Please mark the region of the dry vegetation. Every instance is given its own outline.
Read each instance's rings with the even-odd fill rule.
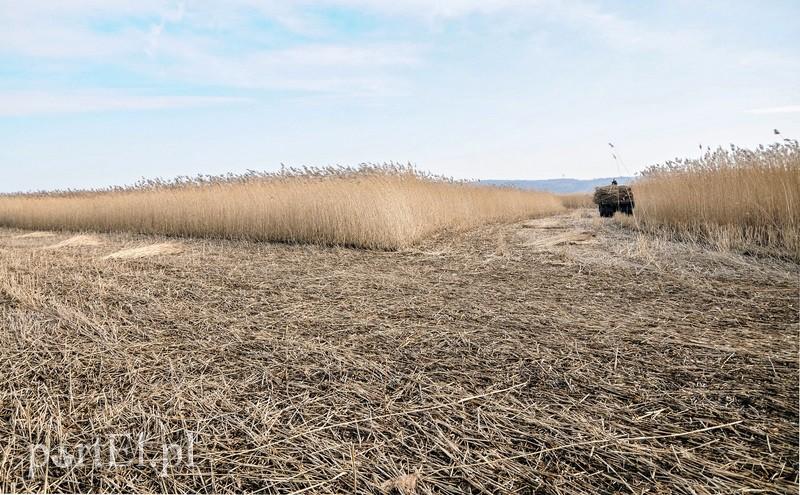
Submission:
[[[458,230],[496,221],[512,221],[555,213],[563,208],[552,194],[461,183],[423,175],[407,168],[390,166],[335,169],[291,171],[273,175],[253,174],[237,177],[181,179],[173,183],[151,182],[132,187],[101,191],[50,193],[0,196],[0,225],[17,228],[107,232],[127,232],[212,238],[243,239],[395,249],[415,243],[434,232],[444,229]]]
[[[0,230],[0,492],[521,493],[671,492],[693,494],[743,492],[797,493],[798,487],[798,299],[800,275],[796,256],[754,257],[671,240],[677,238],[797,254],[799,182],[796,143],[754,151],[715,151],[702,159],[653,168],[636,186],[636,227],[669,234],[654,237],[602,220],[585,208],[542,219],[528,219],[584,204],[589,195],[571,198],[452,182],[394,167],[184,180],[105,191],[0,196],[0,224],[39,231]],[[36,458],[32,447],[73,449],[101,441],[102,463],[68,464],[63,457]],[[143,461],[109,468],[107,443],[116,434],[130,455],[138,438]],[[192,458],[165,458],[164,446],[192,437]],[[309,245],[269,244],[249,240],[276,240]],[[342,245],[381,248],[377,250],[346,249]]]
[[[751,150],[738,148],[710,150],[701,159],[681,160],[650,168],[643,173],[643,178],[634,184],[636,225],[650,231],[659,232],[682,239],[700,241],[722,248],[761,252],[800,259],[800,147],[797,140]]]
[[[591,193],[573,193],[571,194],[560,194],[558,197],[565,208],[571,209],[590,208],[594,207]]]
[[[576,210],[571,215],[435,235],[412,248],[392,252],[219,240],[182,240],[178,249],[166,249],[169,238],[97,233],[95,242],[60,243],[70,235],[42,236],[0,230],[0,491],[345,493],[667,493],[798,492],[798,266],[792,262],[706,250],[697,245],[650,238]],[[115,434],[144,435],[144,458],[157,464],[61,468],[54,460],[28,474],[31,444],[72,445]],[[192,466],[174,462],[165,471],[159,461],[163,442],[179,442],[189,431],[195,436]],[[136,248],[136,259],[108,255]]]

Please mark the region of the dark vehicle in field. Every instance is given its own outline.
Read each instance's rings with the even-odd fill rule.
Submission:
[[[601,217],[611,217],[618,211],[628,215],[633,214],[634,202],[633,194],[630,186],[622,185],[617,185],[615,180],[610,186],[603,186],[595,188],[593,199],[594,203],[598,205],[599,211]]]

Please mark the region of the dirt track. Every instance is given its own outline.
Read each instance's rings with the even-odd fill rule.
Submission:
[[[2,491],[29,490],[163,491],[374,492],[403,483],[419,492],[504,492],[581,493],[597,491],[700,493],[756,489],[796,494],[798,477],[798,265],[729,254],[638,236],[587,211],[454,235],[445,233],[412,249],[394,253],[239,242],[180,240],[180,249],[135,259],[103,259],[116,251],[170,240],[126,235],[100,235],[46,249],[73,236],[21,236],[22,232],[0,231],[0,478]],[[71,445],[113,433],[147,433],[147,455],[160,453],[159,441],[180,438],[187,430],[195,434],[194,465],[174,465],[161,477],[159,466],[38,468],[28,477],[30,444]]]

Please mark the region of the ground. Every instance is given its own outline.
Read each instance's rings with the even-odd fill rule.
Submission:
[[[742,256],[642,236],[584,209],[561,216],[440,235],[412,248],[393,252],[226,241],[180,240],[141,236],[0,231],[0,478],[2,491],[189,491],[477,493],[726,492],[751,490],[798,493],[798,265],[778,260]],[[120,434],[127,465],[111,466],[109,439]],[[101,447],[78,463],[77,448],[95,442]],[[73,458],[54,452],[58,445]]]

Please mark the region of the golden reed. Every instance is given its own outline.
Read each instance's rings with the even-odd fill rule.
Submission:
[[[553,194],[463,183],[425,175],[406,167],[390,166],[363,166],[359,168],[304,169],[274,174],[251,173],[243,176],[184,178],[168,183],[158,180],[127,188],[92,191],[0,195],[0,225],[25,229],[144,233],[180,236],[227,238],[350,246],[383,249],[395,249],[407,246],[436,231],[443,229],[461,229],[491,222],[516,220],[555,213],[564,208]]]
[[[707,242],[724,249],[755,250],[800,259],[800,148],[797,141],[787,140],[783,143],[751,150],[734,147],[709,151],[697,159],[675,161],[646,169],[634,185],[636,223],[645,230],[664,232],[679,238]]]

